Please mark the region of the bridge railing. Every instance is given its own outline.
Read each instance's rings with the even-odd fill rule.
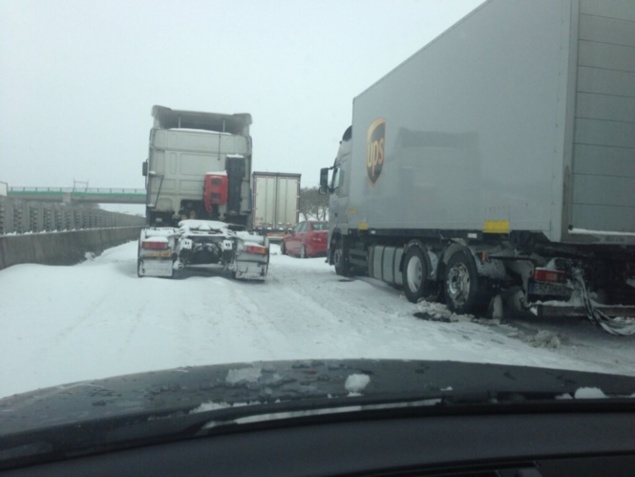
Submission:
[[[97,208],[17,199],[13,197],[6,197],[0,196],[0,235],[45,232],[99,228],[135,226],[143,226],[145,222],[144,217],[102,210]]]

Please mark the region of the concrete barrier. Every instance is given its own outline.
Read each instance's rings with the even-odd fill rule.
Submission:
[[[128,227],[108,228],[73,231],[7,236],[0,236],[0,269],[23,263],[34,263],[50,265],[71,265],[84,261],[86,252],[91,252],[97,255],[102,253],[105,249],[138,239],[141,227]]]

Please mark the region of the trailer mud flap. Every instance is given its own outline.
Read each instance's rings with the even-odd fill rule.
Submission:
[[[172,260],[158,259],[144,259],[140,258],[138,261],[138,276],[143,277],[165,277],[169,278],[173,276],[173,264]]]
[[[268,269],[268,264],[263,262],[241,261],[237,261],[234,265],[233,274],[235,279],[250,280],[265,280]]]

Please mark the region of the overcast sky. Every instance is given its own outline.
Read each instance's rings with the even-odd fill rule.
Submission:
[[[15,186],[42,186],[71,187],[74,180],[88,181],[91,187],[145,187],[140,165],[147,155],[152,105],[157,104],[176,109],[229,113],[247,112],[252,114],[253,170],[301,173],[303,186],[317,186],[320,167],[331,166],[342,133],[351,122],[352,99],[478,5],[483,0],[332,0],[295,1],[235,0],[227,1],[43,0],[0,0],[0,180]]]

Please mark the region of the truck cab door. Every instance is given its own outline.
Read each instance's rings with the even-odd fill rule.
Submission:
[[[343,141],[341,145],[335,162],[330,186],[331,194],[329,201],[329,223],[331,231],[334,227],[343,228],[347,228],[349,220],[347,210],[349,202],[350,174],[351,154],[350,141]]]

